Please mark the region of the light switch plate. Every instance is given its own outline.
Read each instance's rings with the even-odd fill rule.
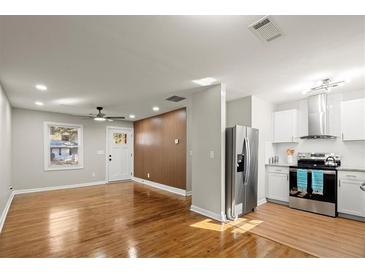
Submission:
[[[214,151],[210,151],[209,155],[211,159],[214,159]]]

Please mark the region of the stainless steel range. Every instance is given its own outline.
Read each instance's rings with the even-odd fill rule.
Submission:
[[[337,167],[341,165],[341,161],[340,156],[333,153],[298,153],[298,162],[296,166],[290,166],[289,187],[289,206],[293,208],[299,209],[335,217],[337,216]]]

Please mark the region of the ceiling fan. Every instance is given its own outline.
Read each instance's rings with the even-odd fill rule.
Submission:
[[[97,107],[96,108],[98,112],[96,115],[91,114],[88,116],[87,117],[94,119],[96,121],[107,121],[111,122],[115,120],[123,120],[126,118],[123,116],[107,116],[106,114],[102,113],[103,107],[99,107],[101,106]]]

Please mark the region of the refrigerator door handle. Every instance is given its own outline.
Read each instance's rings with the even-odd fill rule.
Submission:
[[[245,157],[246,155],[245,164],[245,172],[244,185],[247,185],[248,183],[249,174],[250,166],[250,152],[249,139],[245,137],[244,139],[245,145]]]

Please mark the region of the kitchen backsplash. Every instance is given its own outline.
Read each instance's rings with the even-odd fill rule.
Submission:
[[[325,152],[327,153],[332,152],[340,155],[342,162],[342,166],[365,167],[365,141],[344,142],[339,138],[335,140],[323,140],[325,139],[317,140],[299,140],[299,144],[289,143],[274,144],[274,154],[279,155],[279,161],[285,163],[287,162],[287,156],[286,152],[288,148],[295,148],[295,157],[298,152]]]

